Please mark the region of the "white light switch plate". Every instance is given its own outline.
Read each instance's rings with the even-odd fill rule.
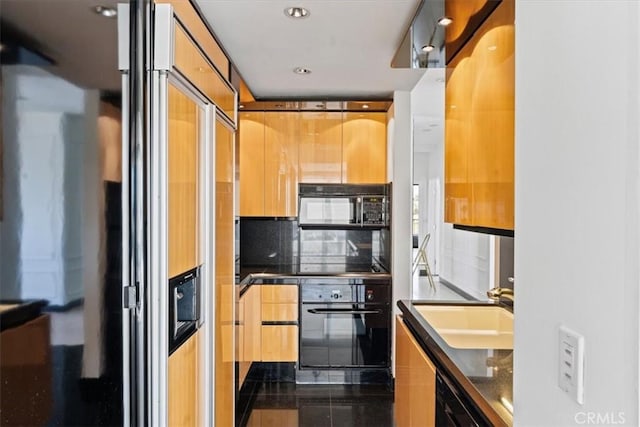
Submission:
[[[559,330],[559,371],[558,384],[560,388],[568,394],[580,404],[584,404],[584,337],[562,325]]]

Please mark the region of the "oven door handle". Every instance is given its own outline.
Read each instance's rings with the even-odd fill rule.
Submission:
[[[360,310],[354,309],[324,309],[320,308],[318,309],[308,309],[307,311],[312,314],[379,314],[383,311],[379,309],[372,310],[370,309],[364,309]]]

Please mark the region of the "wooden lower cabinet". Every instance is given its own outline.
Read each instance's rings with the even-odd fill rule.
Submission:
[[[169,357],[168,364],[168,425],[173,426],[193,426],[200,425],[199,410],[199,395],[198,390],[199,386],[198,357],[199,350],[198,345],[198,332],[196,332]]]
[[[395,382],[394,415],[397,427],[406,427],[410,426],[423,427],[435,426],[435,390],[436,372],[435,367],[424,352],[402,320],[401,316],[396,316],[396,375]]]
[[[262,320],[261,337],[262,343],[261,350],[262,361],[269,362],[298,362],[298,326],[294,324],[263,324],[267,322],[298,322],[298,284],[279,284],[277,285],[261,285],[262,308],[261,313]]]
[[[269,362],[297,362],[298,358],[298,325],[263,325],[261,330],[262,340],[262,361]]]
[[[238,346],[239,350],[238,361],[239,376],[238,381],[238,389],[241,388],[247,375],[252,363],[261,361],[262,348],[261,335],[262,337],[261,302],[261,291],[260,286],[251,286],[240,299],[237,320],[238,318]]]

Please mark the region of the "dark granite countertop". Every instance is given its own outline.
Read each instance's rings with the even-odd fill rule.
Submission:
[[[496,305],[491,303],[481,302],[454,302],[414,301],[403,300],[396,303],[402,312],[404,321],[413,332],[416,338],[439,370],[444,371],[445,375],[456,382],[460,387],[482,412],[493,426],[513,426],[513,415],[506,408],[502,402],[512,403],[513,389],[513,350],[483,349],[463,349],[450,347],[418,312],[414,306],[419,305]]]
[[[281,265],[266,265],[246,266],[241,268],[237,283],[241,297],[250,286],[256,284],[260,285],[281,284],[285,283],[296,284],[302,279],[325,278],[349,278],[376,279],[387,280],[391,284],[391,274],[386,272],[368,272],[364,271],[362,266],[354,267],[350,269],[345,269],[343,265],[341,269],[335,268],[330,265],[314,265],[285,264]]]

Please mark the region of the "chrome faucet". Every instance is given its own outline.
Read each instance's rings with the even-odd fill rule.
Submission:
[[[514,300],[514,293],[513,289],[499,287],[495,287],[487,291],[487,296],[492,299],[498,301],[502,298],[508,299],[513,302]]]

